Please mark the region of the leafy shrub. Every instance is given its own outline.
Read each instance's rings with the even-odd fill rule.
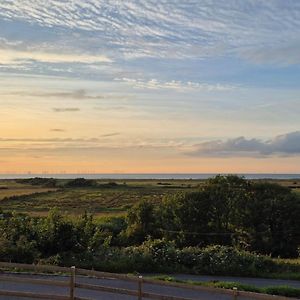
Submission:
[[[65,186],[68,187],[90,187],[94,185],[96,183],[92,180],[90,180],[83,178],[77,178],[72,180],[71,180],[66,183]]]
[[[55,187],[57,183],[57,180],[53,178],[49,178],[33,177],[35,178],[20,179],[16,180],[16,182],[21,183],[29,184],[34,185],[39,185],[47,187]]]
[[[258,255],[244,251],[237,250],[231,247],[219,246],[211,246],[204,248],[191,247],[180,249],[175,249],[175,243],[162,239],[156,240],[147,240],[142,245],[123,248],[108,247],[104,250],[102,247],[95,255],[93,259],[93,267],[108,271],[121,272],[186,272],[198,274],[249,276],[255,276],[259,274],[273,272],[281,270],[281,268],[269,257]],[[102,258],[97,262],[97,257]]]
[[[232,247],[230,247],[215,245],[217,246],[211,246],[201,249],[202,248],[191,247],[185,248],[180,251],[179,259],[178,263],[179,263],[197,274],[201,274],[228,275],[228,274],[235,275],[255,275],[262,272],[272,272],[275,268],[275,264],[271,258],[253,253],[238,250]]]

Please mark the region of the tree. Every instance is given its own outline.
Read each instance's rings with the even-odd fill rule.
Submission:
[[[141,243],[146,240],[146,236],[153,236],[157,229],[156,226],[156,215],[155,208],[153,203],[147,200],[142,200],[134,206],[128,213],[126,220],[128,225],[126,230],[125,235],[132,243]]]
[[[167,196],[162,203],[158,210],[159,214],[158,215],[161,233],[165,237],[170,240],[175,240],[178,246],[193,245],[197,245],[201,246],[208,243],[208,236],[204,234],[210,231],[209,216],[208,212],[210,205],[209,198],[202,192],[194,192],[192,193],[182,193],[171,196]]]
[[[288,188],[276,184],[266,183],[257,183],[252,185],[252,197],[248,204],[248,212],[243,222],[243,226],[247,229],[250,234],[250,250],[258,251],[265,254],[271,254],[274,256],[293,257],[297,256],[297,248],[300,244],[300,218],[300,198]]]
[[[289,189],[276,184],[264,183],[255,183],[236,176],[217,176],[211,179],[197,192],[168,196],[159,208],[156,215],[160,225],[162,236],[174,241],[181,246],[201,246],[213,244],[231,245],[241,248],[275,256],[292,257],[297,256],[297,249],[300,244],[300,198]]]

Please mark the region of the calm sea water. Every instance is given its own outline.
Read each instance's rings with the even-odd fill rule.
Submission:
[[[207,179],[218,175],[210,173],[208,174],[203,173],[195,174],[197,173],[189,174],[178,173],[176,174],[166,174],[168,173],[160,174],[151,174],[146,174],[0,174],[0,179],[12,179],[25,178],[42,177],[47,178],[70,179],[82,177],[88,179]],[[300,174],[274,174],[262,173],[252,174],[237,174],[235,175],[243,176],[248,179],[300,179]]]

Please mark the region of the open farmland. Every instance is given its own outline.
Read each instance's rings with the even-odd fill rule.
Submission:
[[[73,187],[68,186],[68,180],[59,179],[56,183],[54,187],[47,187],[42,181],[40,184],[19,180],[0,180],[0,198],[1,208],[5,210],[12,210],[41,216],[46,215],[51,208],[56,207],[62,212],[67,214],[76,215],[83,213],[85,211],[98,215],[122,215],[134,204],[143,199],[147,199],[160,202],[164,196],[180,192],[193,191],[197,190],[201,185],[205,184],[205,180],[115,180],[113,183],[108,180],[92,180],[93,186]],[[300,192],[300,180],[281,180],[276,182],[280,184],[291,188],[296,192]],[[267,180],[271,182],[275,182],[274,180]]]
[[[34,186],[26,184],[16,182],[13,180],[1,180],[0,183],[0,195],[1,207],[4,202],[11,197],[16,196],[20,196],[29,195],[48,192],[57,190],[55,189],[57,188],[52,188],[40,186]],[[2,204],[3,199],[4,201]]]
[[[1,182],[0,186],[7,187],[0,190],[1,207],[5,210],[13,210],[19,212],[25,212],[34,215],[46,215],[51,208],[56,207],[62,212],[75,215],[83,213],[85,211],[98,215],[123,214],[129,208],[137,202],[143,199],[150,199],[159,202],[167,194],[173,194],[187,190],[191,191],[197,189],[202,182],[196,181],[184,180],[180,181],[176,180],[163,181],[145,180],[116,181],[112,184],[103,180],[99,180],[95,181],[96,185],[89,187],[66,187],[67,180],[58,180],[57,188],[48,188],[40,185],[36,186],[29,184],[21,184],[12,180],[8,180],[5,182]]]

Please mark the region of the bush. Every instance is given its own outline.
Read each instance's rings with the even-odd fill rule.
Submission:
[[[49,178],[33,177],[35,178],[20,179],[16,180],[16,182],[28,184],[35,185],[40,185],[46,187],[56,187],[57,181],[57,180],[53,178]]]
[[[123,248],[109,247],[100,247],[93,257],[92,267],[102,270],[114,272],[183,272],[198,274],[246,276],[256,276],[263,273],[275,272],[282,269],[269,257],[258,255],[244,251],[237,250],[231,247],[219,246],[211,246],[204,248],[190,247],[176,250],[174,242],[170,242],[164,239],[157,240],[147,240],[142,245]]]
[[[137,247],[129,247],[124,251],[133,255],[144,256],[146,260],[151,262],[151,271],[175,271],[177,268],[177,254],[175,246],[175,243],[171,241],[167,241],[166,239],[158,239],[156,240],[147,240],[141,245]],[[146,268],[149,269],[149,266]]]
[[[84,178],[77,178],[72,180],[71,180],[66,183],[65,186],[68,187],[90,187],[94,185],[95,184],[93,180],[88,180]]]
[[[276,267],[276,265],[271,258],[244,251],[240,251],[232,247],[221,246],[217,245],[218,246],[211,246],[204,248],[190,247],[182,249],[179,253],[179,259],[178,263],[197,274],[227,275],[241,275],[254,276],[262,272],[272,272]]]

